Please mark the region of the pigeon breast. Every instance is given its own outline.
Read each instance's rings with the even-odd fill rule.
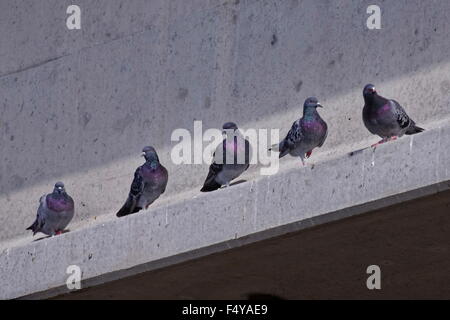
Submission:
[[[141,170],[142,177],[143,177],[146,182],[150,182],[157,185],[161,184],[166,182],[167,177],[167,173],[166,172],[160,164],[157,168],[152,168],[148,165],[144,165]]]
[[[73,201],[70,201],[70,198],[62,196],[59,197],[49,196],[46,199],[47,208],[51,210],[56,212],[60,212],[72,210],[74,209],[74,205]]]

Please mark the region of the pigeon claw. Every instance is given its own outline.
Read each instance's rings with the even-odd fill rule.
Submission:
[[[370,146],[373,148],[376,148],[377,146],[389,141],[393,141],[398,139],[398,137],[396,136],[392,136],[394,137],[384,138],[378,142]]]
[[[379,141],[381,142],[378,142],[374,144],[371,145],[372,148],[375,148],[379,145],[383,143],[384,142]]]
[[[309,158],[312,154],[312,149],[310,152],[309,150],[306,154],[306,158]]]

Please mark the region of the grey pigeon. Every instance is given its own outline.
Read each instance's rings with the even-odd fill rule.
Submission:
[[[313,97],[310,97],[305,100],[303,110],[303,117],[294,122],[290,130],[285,138],[279,144],[274,146],[271,150],[280,151],[279,158],[281,158],[288,154],[295,157],[300,157],[304,165],[304,159],[310,157],[314,148],[322,146],[326,139],[328,131],[327,123],[321,118],[317,110],[317,107],[322,107],[317,98]]]
[[[123,206],[117,213],[117,218],[138,212],[144,208],[147,209],[161,194],[165,192],[168,180],[168,173],[166,169],[159,161],[157,153],[153,147],[149,146],[144,148],[142,156],[144,156],[146,161],[143,165],[137,168],[135,172],[134,177],[127,200]]]
[[[37,213],[37,217],[35,221],[27,230],[31,230],[34,236],[38,231],[50,236],[61,234],[72,219],[74,215],[74,200],[66,193],[64,185],[62,182],[57,182],[52,193],[41,197],[39,202],[40,202]]]
[[[249,168],[251,148],[249,141],[244,138],[239,131],[237,125],[232,122],[228,122],[223,125],[223,132],[226,136],[221,144],[216,149],[213,156],[213,161],[210,166],[208,175],[201,190],[203,192],[208,192],[216,190],[224,185],[229,186],[230,182],[239,176]]]
[[[373,146],[395,139],[404,135],[410,135],[422,132],[424,129],[417,126],[414,121],[410,118],[402,107],[397,101],[385,98],[379,95],[376,90],[374,85],[369,84],[364,87],[363,94],[365,104],[363,110],[363,120],[366,127],[371,133],[379,136],[383,139]]]

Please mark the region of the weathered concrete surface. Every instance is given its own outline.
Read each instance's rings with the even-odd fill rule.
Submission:
[[[16,243],[3,250],[0,256],[1,273],[0,278],[1,298],[13,298],[44,291],[43,296],[56,294],[61,291],[47,290],[63,286],[67,278],[66,269],[69,265],[78,265],[82,271],[85,286],[94,285],[224,250],[380,208],[412,199],[450,189],[450,126],[446,125],[379,147],[374,151],[370,148],[350,155],[346,154],[316,163],[314,167],[303,168],[295,167],[283,171],[276,175],[257,179],[209,194],[186,199],[122,219],[114,219],[88,227],[82,228],[60,236],[35,242]]]
[[[252,299],[256,297],[292,299],[450,299],[450,258],[450,190],[437,194],[388,207],[369,213],[345,219],[211,255],[176,265],[74,292],[60,296],[55,299],[238,299]],[[368,276],[367,267],[375,264],[381,268],[381,290],[367,290],[366,283]]]
[[[37,1],[0,1],[0,249],[0,298],[17,297],[61,286],[65,281],[67,264],[78,264],[83,268],[85,280],[111,273],[96,279],[101,282],[127,275],[125,269],[144,264],[143,269],[153,268],[308,226],[319,221],[350,215],[447,187],[449,162],[450,68],[449,1],[433,1],[432,5],[418,0],[381,1],[383,30],[369,31],[365,26],[367,1],[277,1],[127,0],[77,1],[82,10],[82,31],[68,31],[65,26],[65,9],[72,2],[52,0]],[[326,144],[311,160],[318,163],[314,169],[300,169],[297,160],[283,159],[281,172],[276,176],[260,178],[256,167],[242,177],[250,181],[210,195],[196,195],[207,172],[207,165],[173,165],[170,160],[171,134],[177,128],[193,129],[193,120],[202,120],[204,128],[219,127],[226,121],[236,121],[242,128],[281,128],[284,135],[295,118],[300,117],[302,100],[311,95],[317,95],[326,107],[320,112],[328,122],[330,131]],[[361,122],[362,88],[367,82],[375,83],[382,94],[399,100],[418,124],[426,128],[426,133],[382,147],[373,154],[368,150],[348,159],[346,152],[375,141]],[[170,175],[167,191],[149,212],[118,221],[112,216],[125,199],[134,170],[143,160],[138,156],[143,145],[155,145]],[[76,217],[70,226],[72,232],[61,237],[35,242],[25,230],[34,219],[39,197],[50,190],[56,180],[63,180],[76,202]],[[335,211],[336,216],[322,216]],[[317,201],[321,194],[326,201]]]
[[[183,1],[104,0],[100,1],[77,1],[82,10],[82,31],[68,31],[65,26],[67,1],[4,1],[0,2],[0,142],[2,152],[0,158],[0,241],[26,235],[25,229],[33,221],[39,196],[50,191],[55,180],[63,180],[76,201],[76,222],[91,222],[97,217],[115,212],[125,198],[134,169],[140,162],[139,152],[144,145],[152,144],[160,151],[162,160],[170,172],[170,181],[166,193],[155,206],[178,200],[179,194],[197,191],[206,175],[207,165],[173,165],[170,160],[171,134],[175,128],[192,129],[194,119],[203,120],[204,128],[219,127],[224,121],[235,120],[243,128],[282,128],[281,134],[285,134],[293,120],[301,115],[301,104],[306,96],[317,95],[326,107],[321,113],[330,126],[330,134],[322,151],[337,154],[372,138],[361,122],[362,97],[361,88],[368,82],[376,83],[381,92],[400,101],[419,124],[430,129],[435,120],[450,117],[450,62],[448,56],[450,49],[449,20],[450,2],[442,0],[429,3],[417,0],[381,1],[383,30],[369,31],[365,26],[368,1]],[[253,178],[252,171],[245,178]]]

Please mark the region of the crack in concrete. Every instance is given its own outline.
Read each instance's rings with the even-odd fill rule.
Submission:
[[[55,61],[67,56],[68,55],[62,55],[62,56],[51,58],[22,68],[18,70],[13,71],[0,75],[0,79],[19,73],[27,71],[32,69],[37,68],[48,63]]]
[[[152,30],[146,28],[146,29],[134,32],[124,36],[120,37],[114,38],[108,41],[97,43],[95,43],[89,46],[82,47],[76,51],[72,53],[67,53],[56,57],[50,58],[40,62],[21,68],[17,70],[11,71],[0,75],[0,79],[5,78],[12,75],[30,70],[58,60],[67,57],[80,54],[81,52],[98,47],[107,45],[114,42],[127,39],[131,37],[137,36],[145,33]]]
[[[58,56],[51,58],[45,60],[13,71],[7,72],[3,74],[0,74],[0,79],[19,73],[27,71],[41,66],[63,58],[78,54],[84,51],[101,46],[107,45],[116,41],[129,39],[128,38],[144,34],[147,32],[152,31],[147,24],[143,29],[138,31],[132,32],[126,35],[117,37],[110,40],[98,43],[93,43],[92,45],[83,47],[72,53],[68,53]],[[222,6],[222,4],[203,10],[206,11],[213,11]]]

